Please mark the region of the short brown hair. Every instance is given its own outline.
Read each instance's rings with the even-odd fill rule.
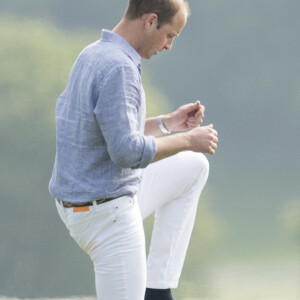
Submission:
[[[141,17],[145,14],[152,13],[156,14],[158,17],[159,27],[165,24],[172,22],[172,19],[176,14],[180,8],[178,1],[170,0],[129,0],[128,7],[125,16],[129,19],[133,20]],[[189,6],[187,2],[184,0],[183,1],[186,6],[187,12],[189,15]]]

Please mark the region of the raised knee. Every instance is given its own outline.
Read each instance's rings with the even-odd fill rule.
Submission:
[[[191,167],[191,172],[193,172],[195,177],[198,178],[202,178],[206,181],[208,177],[209,171],[209,162],[205,155],[201,153],[192,152],[190,151],[186,151],[188,152],[183,152],[186,157],[185,160]]]

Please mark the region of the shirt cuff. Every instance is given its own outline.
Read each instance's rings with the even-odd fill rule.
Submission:
[[[145,141],[144,145],[144,149],[142,158],[138,168],[144,168],[146,167],[152,162],[157,151],[157,147],[156,140],[154,136],[144,136],[144,141]]]

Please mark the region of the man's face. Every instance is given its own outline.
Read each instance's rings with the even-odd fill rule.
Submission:
[[[163,50],[170,50],[175,37],[179,36],[180,33],[185,25],[187,20],[187,16],[185,10],[181,8],[173,18],[172,23],[165,24],[158,28],[158,21],[154,20],[149,31],[148,32],[145,41],[142,53],[142,57],[146,59],[150,59],[154,55]]]

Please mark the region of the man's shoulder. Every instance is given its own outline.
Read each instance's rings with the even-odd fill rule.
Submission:
[[[82,55],[87,56],[95,66],[97,69],[104,70],[116,70],[122,68],[133,69],[131,70],[136,71],[137,67],[132,60],[119,46],[112,43],[105,43],[100,40],[89,45],[82,51]]]

